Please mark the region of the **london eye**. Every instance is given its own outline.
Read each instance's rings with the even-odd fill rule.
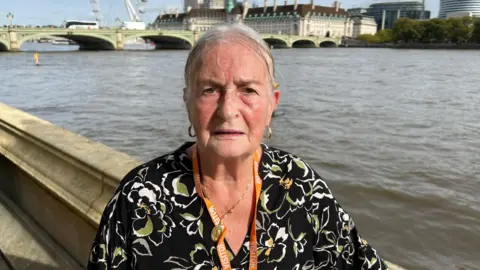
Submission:
[[[134,0],[123,0],[130,21],[137,22],[142,22],[142,16],[145,14],[146,10],[146,6],[148,2],[148,0],[136,0],[135,4],[132,1]],[[97,21],[101,24],[103,20],[103,16],[100,7],[100,0],[90,0],[90,2],[92,6],[92,11],[95,17],[96,22]]]

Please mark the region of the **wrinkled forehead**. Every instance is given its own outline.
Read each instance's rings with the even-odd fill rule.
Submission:
[[[266,82],[270,82],[269,73],[268,57],[262,51],[244,41],[232,39],[233,40],[222,40],[213,44],[209,44],[202,49],[200,54],[191,65],[189,78],[190,83],[197,84],[199,79],[205,79],[205,77],[219,77],[222,79],[233,79],[233,76],[242,77],[248,77]]]
[[[268,81],[268,67],[263,57],[256,53],[254,49],[240,44],[218,44],[217,46],[210,48],[203,53],[202,62],[197,70],[199,78],[208,77],[216,77],[219,79],[231,80],[237,77],[251,77],[257,80],[263,80]]]

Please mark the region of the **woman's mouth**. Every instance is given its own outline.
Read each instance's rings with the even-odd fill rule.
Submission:
[[[213,132],[214,135],[219,136],[234,136],[243,135],[244,133],[240,131],[231,129],[218,129]]]

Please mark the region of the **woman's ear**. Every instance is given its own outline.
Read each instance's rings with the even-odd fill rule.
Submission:
[[[280,91],[277,89],[276,88],[273,92],[272,99],[272,106],[271,113],[273,116],[273,113],[277,107],[279,102],[280,96]]]
[[[276,89],[275,89],[272,94],[272,101],[270,105],[270,110],[267,121],[267,125],[270,125],[270,123],[274,115],[275,110],[277,107],[279,102],[280,96],[280,91]]]
[[[273,110],[275,110],[278,105],[280,98],[280,91],[277,89],[275,89],[273,93]]]

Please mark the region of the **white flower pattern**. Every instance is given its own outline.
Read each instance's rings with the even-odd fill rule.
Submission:
[[[131,170],[123,179],[104,211],[90,254],[88,269],[149,269],[154,265],[156,269],[222,269],[216,250],[216,243],[212,242],[208,233],[214,227],[203,202],[196,193],[192,173],[192,164],[185,151],[194,143],[188,142],[173,152],[155,159]],[[291,154],[262,144],[263,151],[259,172],[262,179],[262,190],[258,206],[256,223],[259,269],[387,269],[387,266],[381,259],[375,250],[359,235],[352,219],[334,198],[324,181],[305,161]],[[232,269],[248,269],[249,255],[249,233],[246,234],[244,244],[235,257],[227,243]]]

